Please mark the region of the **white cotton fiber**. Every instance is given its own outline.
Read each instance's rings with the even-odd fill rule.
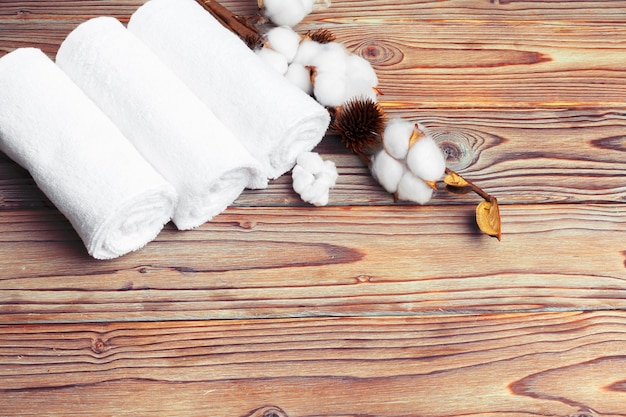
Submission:
[[[354,54],[350,54],[346,58],[347,90],[347,97],[350,98],[354,97],[369,98],[376,102],[377,100],[377,94],[374,88],[378,83],[378,79],[376,73],[368,60]]]
[[[264,14],[275,24],[281,26],[288,26],[292,27],[298,24],[307,15],[312,11],[312,5],[310,1],[296,0],[263,0]]]
[[[397,195],[399,200],[411,201],[420,204],[425,204],[430,200],[433,194],[434,190],[421,179],[412,174],[410,171],[405,172],[400,181],[398,186]]]
[[[415,142],[409,151],[406,159],[409,169],[416,175],[426,181],[437,181],[441,179],[445,172],[445,160],[442,152],[436,143],[430,135],[425,135]]]
[[[346,99],[346,80],[344,75],[340,73],[330,72],[320,72],[315,76],[313,88],[314,95],[317,101],[324,106],[333,107],[341,106]]]
[[[285,78],[309,95],[313,93],[313,85],[311,79],[311,74],[309,69],[301,64],[295,62],[290,64],[285,74]]]
[[[272,49],[265,47],[255,50],[256,55],[258,56],[266,63],[280,74],[283,75],[287,72],[288,66],[288,62],[284,55]]]
[[[312,152],[305,152],[298,156],[297,163],[292,172],[293,188],[300,196],[302,200],[316,206],[324,206],[328,204],[329,198],[329,191],[336,183],[338,175],[335,163],[331,161],[324,161],[318,153]]]
[[[301,38],[299,34],[294,31],[289,27],[285,26],[281,26],[269,30],[266,35],[270,48],[284,56],[290,64],[294,59],[298,50]]]
[[[312,66],[314,61],[315,57],[320,54],[323,48],[323,45],[315,41],[309,40],[303,40],[300,44],[297,52],[294,58],[293,62],[301,64],[305,66]]]
[[[332,43],[322,44],[321,48],[315,56],[314,54],[311,64],[316,67],[318,73],[325,72],[331,72],[346,75],[347,63],[347,52],[344,46],[337,42],[330,42]]]
[[[324,161],[318,153],[312,152],[306,152],[299,155],[297,159],[297,164],[303,168],[307,171],[314,173],[318,173],[324,170]]]
[[[415,128],[414,124],[405,120],[399,119],[393,119],[388,122],[383,134],[383,143],[384,147],[389,154],[395,158],[400,159],[406,159],[409,148],[409,142],[412,134]]]
[[[406,169],[403,163],[395,159],[383,150],[382,150],[373,156],[370,168],[372,175],[388,193],[394,193],[398,191],[398,185]]]

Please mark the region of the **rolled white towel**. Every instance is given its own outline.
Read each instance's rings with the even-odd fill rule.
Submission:
[[[191,229],[199,226],[221,212],[237,198],[245,188],[263,188],[268,184],[260,164],[246,149],[233,134],[144,43],[126,29],[117,19],[110,17],[99,17],[84,22],[68,35],[57,53],[56,62],[69,76],[111,119],[140,152],[177,190],[179,197],[173,220],[179,229]]]
[[[40,49],[24,48],[13,51],[0,59],[0,148],[13,160],[28,170],[40,188],[63,214],[67,217],[83,241],[89,254],[98,259],[111,259],[138,249],[155,238],[172,215],[176,200],[176,191],[137,151],[118,129],[76,85]]]
[[[234,133],[253,155],[262,163],[269,178],[276,178],[292,168],[298,155],[315,147],[322,139],[329,125],[330,118],[326,109],[266,64],[235,35],[225,28],[194,0],[150,0],[138,9],[131,18],[128,27],[151,48]]]

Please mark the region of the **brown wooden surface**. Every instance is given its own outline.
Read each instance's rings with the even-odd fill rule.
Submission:
[[[473,220],[476,196],[450,196],[441,190],[427,207],[397,204],[377,186],[362,163],[329,135],[317,150],[337,163],[341,175],[327,208],[306,207],[292,191],[289,175],[274,181],[267,190],[245,192],[230,209],[199,229],[181,233],[170,225],[143,250],[109,262],[91,260],[71,226],[36,187],[28,173],[0,153],[0,416],[82,415],[311,417],[316,416],[428,416],[559,417],[626,416],[626,3],[621,1],[489,0],[335,0],[330,8],[314,12],[296,29],[330,28],[339,40],[374,63],[385,94],[382,101],[390,115],[418,119],[431,128],[448,157],[448,164],[498,197],[502,205],[503,242],[480,235]],[[61,41],[77,24],[93,16],[113,15],[125,22],[142,0],[0,1],[0,56],[18,47],[37,46],[53,58]],[[232,11],[251,17],[257,11],[254,0],[223,0]]]

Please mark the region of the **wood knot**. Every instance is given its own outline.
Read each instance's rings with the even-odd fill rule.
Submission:
[[[94,340],[92,344],[92,351],[97,354],[101,354],[108,350],[106,344],[102,339],[98,338],[99,339]]]
[[[287,413],[284,412],[281,408],[274,406],[265,406],[255,410],[250,414],[245,417],[288,417]]]
[[[239,227],[246,230],[251,230],[255,228],[257,224],[256,222],[252,221],[242,221],[240,222],[239,223]]]
[[[373,41],[365,41],[352,48],[356,54],[368,60],[373,65],[384,66],[388,66],[400,63],[403,60],[404,56],[403,52],[397,47],[391,44],[378,41]]]
[[[475,158],[471,144],[467,137],[459,133],[451,132],[433,132],[433,138],[437,143],[442,151],[446,160],[446,165],[456,171],[461,171],[469,166],[473,163]]]

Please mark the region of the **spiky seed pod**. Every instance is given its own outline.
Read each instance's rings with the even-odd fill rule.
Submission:
[[[334,42],[336,39],[335,35],[327,29],[318,29],[316,30],[307,32],[306,36],[313,41],[323,44]]]
[[[339,134],[342,142],[346,147],[366,161],[369,161],[369,156],[378,150],[381,145],[382,132],[384,131],[386,120],[386,115],[382,107],[370,98],[353,98],[335,109],[334,114],[331,110],[331,116],[334,116],[331,125],[331,130]]]

